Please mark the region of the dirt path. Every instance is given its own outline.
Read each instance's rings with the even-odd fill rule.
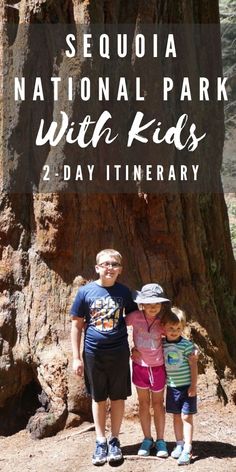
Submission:
[[[27,471],[38,472],[83,472],[100,470],[106,472],[115,467],[121,472],[173,472],[181,469],[171,457],[167,459],[157,459],[154,455],[150,458],[138,458],[136,455],[139,443],[142,438],[141,430],[137,420],[124,420],[120,437],[124,456],[124,463],[114,466],[106,464],[98,469],[91,465],[91,455],[93,451],[95,435],[94,431],[81,432],[89,425],[85,423],[78,428],[65,430],[54,437],[36,441],[31,439],[26,431],[22,431],[11,437],[0,437],[0,470],[6,472],[23,472]],[[232,405],[224,408],[212,404],[211,408],[200,407],[199,412],[195,419],[195,437],[192,463],[188,467],[187,471],[212,472],[236,472],[236,407]],[[174,440],[171,422],[171,418],[167,414],[166,436],[170,452],[174,445]]]

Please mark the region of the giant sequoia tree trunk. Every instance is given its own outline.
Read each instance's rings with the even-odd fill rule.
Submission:
[[[64,426],[69,414],[76,413],[81,419],[90,417],[90,410],[82,382],[73,377],[70,370],[69,307],[82,278],[94,278],[93,266],[96,253],[104,247],[114,247],[123,254],[125,267],[123,281],[133,288],[139,288],[143,282],[158,281],[164,286],[174,303],[186,309],[192,336],[200,348],[200,371],[205,377],[209,395],[221,396],[226,401],[236,399],[236,390],[233,386],[236,358],[236,330],[234,304],[235,286],[235,266],[230,239],[227,212],[223,194],[152,194],[145,198],[137,194],[95,195],[53,194],[2,194],[0,225],[1,249],[0,285],[1,291],[0,336],[0,433],[10,433],[26,425],[30,416],[29,429],[38,437],[53,434]],[[68,23],[73,22],[120,22],[135,23],[138,17],[140,22],[219,23],[218,1],[193,2],[160,0],[141,1],[75,0],[60,1],[34,0],[20,0],[19,10],[1,5],[1,16],[4,21],[26,23],[40,21]],[[223,113],[221,109],[211,151],[215,157],[215,166],[220,167],[223,145]],[[27,49],[27,36],[21,40],[21,61]],[[22,115],[20,108],[15,126],[20,126]],[[24,136],[26,147],[28,138]],[[24,67],[24,61],[18,67]]]

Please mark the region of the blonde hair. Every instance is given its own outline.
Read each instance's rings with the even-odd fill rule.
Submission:
[[[175,324],[181,323],[182,327],[184,328],[186,324],[186,315],[184,311],[176,307],[172,307],[171,309],[167,310],[163,317],[162,318],[162,324],[164,325],[168,323]]]
[[[98,264],[101,257],[107,255],[107,256],[111,256],[117,260],[121,265],[122,263],[122,258],[121,254],[117,251],[113,249],[103,249],[105,250],[101,250],[96,256],[96,263]]]

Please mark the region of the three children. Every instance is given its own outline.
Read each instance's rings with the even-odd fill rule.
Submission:
[[[140,423],[145,437],[137,454],[144,456],[149,455],[154,443],[151,433],[151,422],[150,405],[152,401],[156,434],[156,456],[167,457],[168,453],[164,437],[165,415],[163,400],[166,377],[168,386],[167,411],[174,414],[174,427],[176,438],[176,446],[171,456],[177,458],[180,465],[190,463],[193,427],[192,416],[196,411],[196,386],[197,372],[196,361],[189,361],[188,356],[193,350],[193,345],[181,336],[185,321],[183,313],[175,308],[170,309],[170,303],[159,284],[147,284],[135,295],[134,300],[128,288],[116,281],[122,270],[122,255],[113,249],[106,249],[97,254],[95,268],[99,279],[80,288],[71,309],[72,323],[71,336],[73,356],[73,370],[78,375],[82,375],[84,368],[86,388],[92,397],[92,410],[96,434],[96,445],[92,460],[93,465],[103,465],[106,461],[113,462],[122,460],[119,438],[119,433],[124,411],[124,401],[131,393],[129,365],[129,350],[126,325],[132,325],[136,354],[133,358],[133,382],[136,386],[139,400]],[[107,403],[109,397],[111,408],[111,434],[108,443],[105,435]],[[80,348],[81,335],[85,327],[83,356],[81,360]],[[135,303],[139,303],[139,311]],[[164,335],[166,339],[162,345]],[[177,371],[182,373],[178,376]]]

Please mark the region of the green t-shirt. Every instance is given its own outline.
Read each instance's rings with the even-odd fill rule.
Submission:
[[[165,365],[167,376],[167,385],[171,387],[177,387],[190,385],[191,383],[190,365],[189,364],[188,357],[194,350],[194,344],[190,341],[182,337],[176,342],[168,342],[165,338],[163,341],[164,357],[165,361]]]

